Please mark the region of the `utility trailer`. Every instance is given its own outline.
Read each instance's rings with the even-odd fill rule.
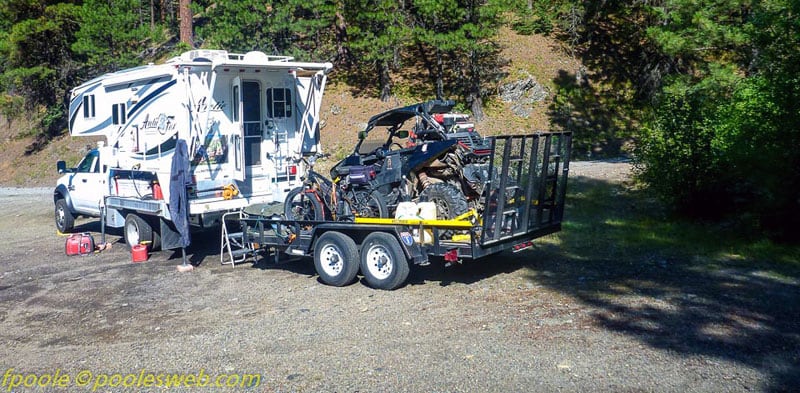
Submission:
[[[507,250],[517,252],[532,247],[534,239],[559,231],[563,217],[572,136],[571,132],[543,132],[525,135],[487,137],[491,149],[483,212],[473,211],[451,220],[365,218],[357,217],[354,222],[312,221],[287,220],[278,214],[268,214],[265,210],[237,213],[240,231],[231,233],[223,219],[221,262],[233,264],[261,250],[274,249],[276,259],[280,253],[302,256],[313,256],[316,270],[325,284],[340,286],[351,283],[360,270],[368,284],[379,289],[394,289],[406,283],[410,265],[428,265],[431,257],[442,257],[447,264],[466,259],[478,259]]]

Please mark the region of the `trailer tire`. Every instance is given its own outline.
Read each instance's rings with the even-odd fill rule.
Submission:
[[[69,208],[65,199],[62,198],[55,201],[55,223],[58,231],[64,233],[69,231],[74,228],[74,222],[75,218],[69,209]]]
[[[322,205],[314,193],[306,192],[304,187],[297,187],[289,192],[286,197],[284,205],[284,214],[288,220],[313,220],[320,221],[324,220],[325,216]]]
[[[129,213],[126,217],[124,225],[124,231],[123,231],[126,244],[130,248],[133,246],[146,242],[151,249],[153,248],[153,235],[152,226],[144,219],[133,213]]]
[[[339,232],[333,231],[329,231],[320,236],[316,242],[314,252],[314,264],[321,281],[326,284],[339,287],[351,284],[354,280],[358,272],[359,267],[358,260],[358,249],[353,239]]]
[[[361,246],[360,267],[366,281],[373,288],[388,290],[392,290],[397,288],[404,284],[409,274],[409,266],[408,261],[400,245],[395,237],[387,233],[381,232],[374,232],[367,236]]]

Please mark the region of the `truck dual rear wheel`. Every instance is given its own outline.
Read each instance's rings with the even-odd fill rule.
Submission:
[[[369,285],[377,289],[392,290],[402,285],[407,279],[409,272],[409,268],[408,261],[400,245],[395,237],[389,234],[381,232],[374,232],[367,236],[362,244],[360,260],[361,271],[365,279]]]
[[[124,235],[125,241],[129,248],[135,245],[141,244],[145,242],[149,245],[150,249],[154,249],[154,243],[153,245],[154,235],[152,227],[149,222],[136,214],[130,212],[126,217],[124,227]]]
[[[336,286],[344,286],[353,282],[358,272],[358,250],[354,241],[349,237],[339,232],[331,231],[323,234],[316,242],[314,253],[314,260],[315,268],[321,279],[325,284]]]

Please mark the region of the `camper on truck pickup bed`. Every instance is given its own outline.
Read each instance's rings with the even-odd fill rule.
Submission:
[[[301,184],[300,178],[305,168],[296,166],[289,158],[319,151],[319,112],[327,74],[333,68],[330,63],[295,62],[291,57],[271,56],[258,52],[235,54],[220,50],[192,50],[159,65],[148,65],[103,75],[72,90],[69,111],[69,129],[72,136],[102,136],[106,140],[87,154],[77,167],[68,169],[63,161],[58,163],[59,171],[65,174],[58,180],[54,195],[56,227],[63,233],[72,229],[76,215],[105,217],[103,224],[116,228],[124,227],[125,240],[130,245],[151,241],[152,248],[174,248],[175,229],[168,206],[171,189],[187,193],[189,221],[193,226],[205,227],[217,224],[222,213],[257,203],[284,201],[285,193]],[[185,186],[171,184],[173,157],[179,140],[186,141],[190,182]]]

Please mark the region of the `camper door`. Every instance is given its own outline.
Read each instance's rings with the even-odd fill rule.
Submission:
[[[294,108],[295,97],[294,93],[293,79],[285,79],[269,80],[266,84],[265,94],[266,102],[266,113],[265,148],[268,154],[279,181],[286,181],[286,160],[297,146],[289,146],[296,134],[296,114]]]
[[[232,118],[234,126],[238,129],[231,136],[229,150],[234,152],[234,179],[243,183],[245,176],[245,164],[244,151],[245,147],[244,140],[244,126],[242,121],[243,115],[243,95],[240,77],[234,77],[232,84]]]

